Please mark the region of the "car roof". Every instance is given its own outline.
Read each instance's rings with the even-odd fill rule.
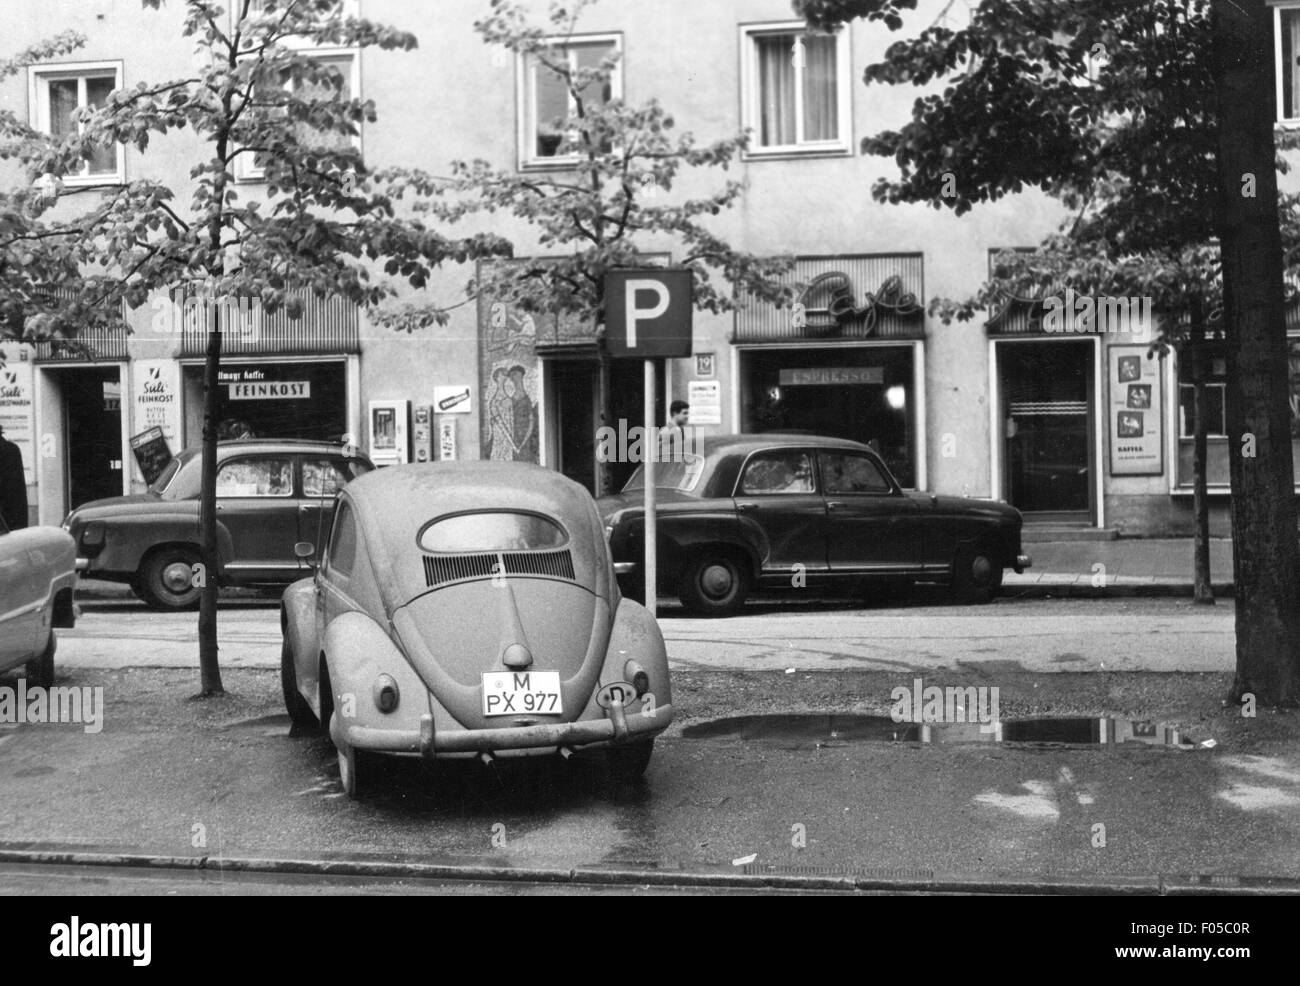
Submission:
[[[701,444],[706,456],[716,453],[739,452],[745,453],[774,446],[790,446],[836,448],[871,451],[867,445],[848,439],[806,433],[771,431],[773,432],[719,435],[704,438]]]

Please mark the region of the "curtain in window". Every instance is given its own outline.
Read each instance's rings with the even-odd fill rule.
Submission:
[[[836,38],[828,36],[809,36],[804,39],[804,76],[803,95],[804,141],[834,140],[838,138],[836,60]]]
[[[101,107],[106,104],[108,95],[114,89],[114,77],[89,78],[86,81],[86,94],[88,107]],[[112,174],[116,172],[116,150],[110,145],[97,145],[89,162],[89,173],[94,174]]]
[[[793,46],[795,35],[772,35],[755,38],[758,60],[760,113],[759,146],[781,146],[797,144]]]
[[[553,71],[534,60],[529,76],[532,82],[532,101],[535,123],[535,139],[534,156],[539,157],[552,157],[556,155],[563,139],[564,130],[569,114],[568,90],[564,79]]]
[[[77,124],[70,116],[78,108],[78,82],[75,78],[49,81],[50,131],[55,138],[63,138],[77,131]]]

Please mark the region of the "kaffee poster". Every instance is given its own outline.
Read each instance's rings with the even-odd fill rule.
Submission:
[[[1110,471],[1112,475],[1159,475],[1163,473],[1163,436],[1162,359],[1148,356],[1148,346],[1117,346],[1108,347],[1108,404],[1107,413],[1110,455]]]

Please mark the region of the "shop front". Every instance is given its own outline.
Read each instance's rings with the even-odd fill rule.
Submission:
[[[925,489],[924,312],[916,299],[922,296],[922,256],[909,254],[797,259],[791,279],[806,286],[792,309],[751,306],[737,312],[733,341],[738,353],[733,365],[738,381],[740,431],[749,432],[798,432],[846,438],[868,444],[879,452],[904,487]]]

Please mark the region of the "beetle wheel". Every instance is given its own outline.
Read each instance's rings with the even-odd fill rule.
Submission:
[[[55,673],[55,655],[57,643],[55,630],[51,629],[47,643],[41,654],[28,662],[25,667],[27,681],[29,686],[47,688],[53,685]]]
[[[174,546],[161,548],[150,553],[141,564],[133,587],[142,600],[153,608],[165,610],[185,610],[197,606],[203,590],[193,585],[193,566],[200,561],[199,553],[192,548]]]
[[[649,740],[608,747],[607,755],[611,778],[617,784],[634,783],[642,778],[651,760],[655,742],[653,738]]]
[[[732,614],[742,606],[749,591],[749,572],[747,566],[732,555],[701,553],[688,560],[682,573],[678,591],[679,599],[687,609],[700,615],[719,616]]]
[[[281,683],[284,702],[293,727],[311,727],[317,724],[316,718],[309,704],[298,691],[296,669],[291,646],[287,634],[282,638],[281,669]]]

